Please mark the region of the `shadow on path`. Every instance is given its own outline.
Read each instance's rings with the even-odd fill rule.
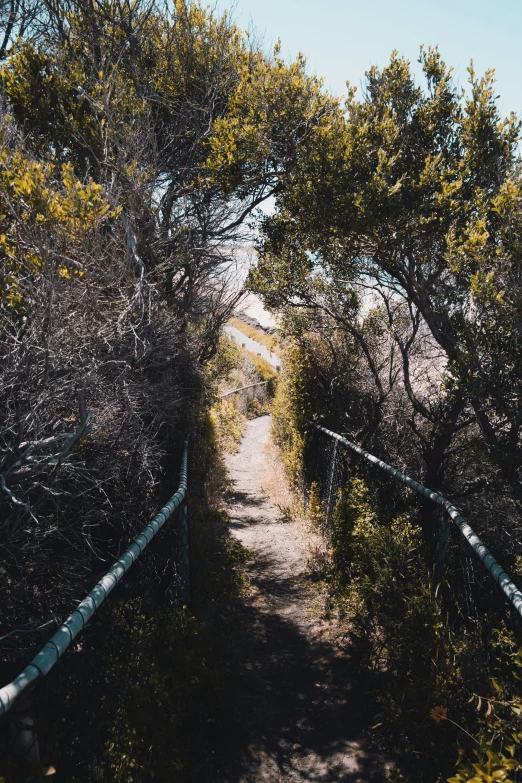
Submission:
[[[295,524],[280,522],[278,511],[265,495],[261,486],[265,443],[269,433],[269,418],[263,417],[250,422],[240,452],[228,461],[234,487],[227,498],[233,533],[254,555],[246,570],[251,586],[251,598],[238,604],[235,615],[242,651],[236,662],[235,676],[242,682],[241,687],[232,689],[230,705],[230,727],[223,726],[223,744],[214,751],[212,770],[205,779],[222,783],[264,783],[309,781],[359,783],[376,783],[387,780],[386,763],[369,749],[364,739],[364,731],[370,725],[374,708],[357,684],[357,675],[346,656],[328,637],[326,624],[307,613],[309,597],[303,573],[305,558]]]

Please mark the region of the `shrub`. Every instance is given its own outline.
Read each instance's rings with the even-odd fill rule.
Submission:
[[[217,401],[213,406],[210,412],[211,419],[216,433],[216,438],[220,448],[224,451],[230,452],[234,452],[238,450],[244,430],[245,419],[236,406],[231,398],[224,398]]]
[[[78,783],[100,780],[118,783],[144,783],[153,779],[183,783],[188,780],[214,780],[213,761],[228,731],[237,736],[243,727],[235,709],[248,692],[240,667],[244,630],[237,622],[237,600],[242,600],[246,586],[240,567],[251,554],[229,535],[228,518],[222,506],[222,493],[226,483],[226,474],[212,417],[203,413],[191,445],[188,495],[192,550],[193,603],[189,608],[178,601],[178,575],[171,555],[176,547],[175,520],[168,523],[143,556],[147,561],[148,592],[143,592],[143,571],[140,565],[114,592],[62,662],[47,676],[47,687],[35,690],[35,706],[41,747],[63,781]],[[1,738],[2,772],[10,783],[25,783],[23,771],[10,763]]]

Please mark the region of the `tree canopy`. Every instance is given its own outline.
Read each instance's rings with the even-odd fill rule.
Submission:
[[[351,88],[345,105],[334,105],[300,151],[298,163],[278,194],[278,210],[264,221],[258,264],[251,274],[251,287],[262,295],[268,306],[286,311],[306,308],[324,313],[353,335],[361,334],[361,315],[371,293],[401,356],[404,385],[415,415],[423,419],[432,439],[436,430],[471,414],[479,428],[487,454],[520,500],[522,400],[521,395],[521,252],[522,184],[518,146],[521,124],[514,115],[502,120],[497,105],[492,71],[479,78],[470,65],[468,92],[456,88],[451,73],[436,48],[420,52],[426,87],[416,85],[408,62],[394,52],[387,68],[369,70],[361,100]],[[432,405],[413,390],[408,352],[425,327],[444,356],[440,393]]]

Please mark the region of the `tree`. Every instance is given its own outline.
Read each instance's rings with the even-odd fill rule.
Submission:
[[[237,126],[249,83],[263,79],[263,100],[284,109],[285,79],[290,86],[293,70],[266,55],[225,17],[219,17],[195,3],[104,0],[47,0],[31,27],[19,28],[20,38],[0,65],[2,89],[0,176],[0,344],[1,350],[0,505],[5,564],[10,586],[2,615],[9,627],[30,617],[41,626],[64,613],[100,567],[159,506],[177,473],[172,466],[183,438],[197,420],[205,403],[207,366],[219,345],[220,329],[241,293],[234,278],[238,254],[250,236],[247,220],[273,186],[247,181],[247,153],[241,156],[243,185],[236,191],[223,189],[214,141],[227,121]],[[315,105],[313,89],[303,97],[300,108],[310,124]],[[297,124],[300,120],[289,88],[285,107]],[[35,594],[53,597],[39,603],[27,598]],[[5,660],[16,660],[15,648],[5,651]],[[231,167],[239,151],[230,150]],[[56,559],[60,573],[49,566]],[[8,634],[7,647],[17,640]]]
[[[415,84],[408,63],[395,53],[386,69],[373,68],[367,73],[366,92],[360,101],[350,89],[344,114],[339,106],[311,136],[280,192],[276,214],[265,220],[258,267],[251,275],[251,284],[271,307],[324,306],[324,289],[334,290],[340,305],[329,313],[337,323],[348,317],[353,329],[361,317],[343,303],[370,288],[384,306],[392,334],[402,357],[404,385],[415,415],[425,421],[418,434],[429,443],[433,460],[429,484],[440,487],[441,467],[453,436],[472,421],[480,428],[483,449],[519,501],[522,497],[520,486],[522,405],[520,380],[522,370],[520,256],[522,182],[517,154],[520,125],[514,116],[502,121],[495,101],[493,72],[479,79],[470,66],[470,96],[458,91],[437,49],[420,53],[427,86],[425,91]],[[445,366],[436,409],[430,410],[413,388],[408,354],[425,326],[444,356]],[[400,310],[402,326],[396,328]]]
[[[36,0],[0,0],[0,61],[8,57],[12,52],[13,46],[17,39],[24,39],[28,34],[37,35],[39,31],[39,21],[45,22],[45,11]]]

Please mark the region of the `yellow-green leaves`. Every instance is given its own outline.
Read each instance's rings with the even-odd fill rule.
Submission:
[[[9,125],[5,123],[0,133],[4,142],[0,155],[0,299],[16,312],[25,306],[19,282],[24,275],[37,275],[45,268],[55,267],[62,278],[70,279],[72,275],[82,275],[81,270],[61,259],[61,253],[67,244],[77,242],[104,220],[116,217],[120,208],[113,209],[108,202],[103,187],[92,182],[82,183],[76,178],[71,164],[63,164],[59,180],[55,176],[52,164],[33,159],[20,144],[8,144]]]
[[[514,783],[514,779],[509,774],[514,771],[520,771],[522,767],[519,761],[506,755],[501,752],[496,752],[492,750],[485,750],[480,761],[476,762],[462,762],[459,766],[457,774],[448,779],[448,783],[495,783],[500,780],[503,783]]]
[[[229,103],[227,114],[215,122],[207,166],[213,177],[228,193],[236,189],[243,195],[252,187],[275,186],[278,178],[293,169],[300,145],[317,130],[328,113],[338,110],[338,104],[322,91],[321,81],[306,74],[304,57],[300,54],[294,62],[287,63],[280,57],[277,48],[272,59],[257,53],[242,65],[238,72],[239,80]]]

